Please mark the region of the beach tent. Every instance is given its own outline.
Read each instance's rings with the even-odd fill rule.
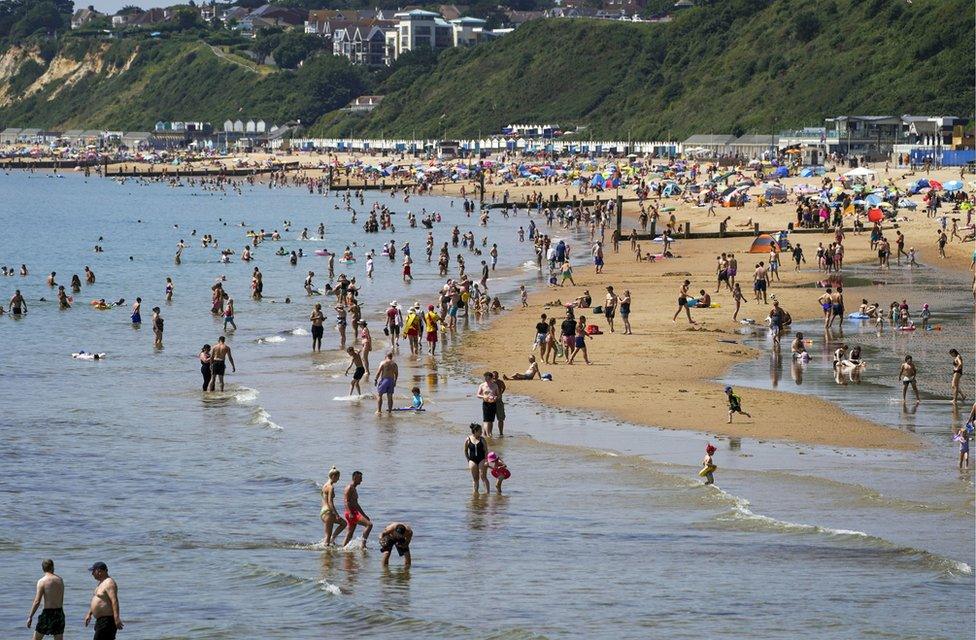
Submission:
[[[872,193],[865,198],[864,201],[867,205],[876,206],[880,204],[884,200],[879,196]]]
[[[677,195],[681,193],[681,188],[675,183],[671,182],[666,185],[662,191],[662,194],[665,198],[673,195]]]
[[[800,171],[799,176],[805,178],[816,177],[820,176],[825,175],[826,171],[824,167],[820,166],[812,166],[810,167],[805,167]]]
[[[948,182],[944,183],[943,187],[945,191],[952,192],[957,191],[963,189],[963,182],[959,180],[955,180]]]
[[[755,238],[749,250],[749,253],[768,254],[770,250],[779,251],[779,247],[775,239],[770,234],[761,234]]]
[[[901,198],[898,202],[898,207],[903,208],[911,209],[912,210],[916,209],[918,205],[913,201],[907,198]]]
[[[843,174],[846,177],[852,178],[857,177],[867,177],[872,176],[876,173],[869,169],[863,167],[859,167],[847,172]]]
[[[939,182],[935,180],[930,180],[928,184],[931,190],[941,190],[945,187]]]
[[[772,173],[772,175],[778,178],[788,177],[789,171],[787,167],[781,166],[775,169]]]

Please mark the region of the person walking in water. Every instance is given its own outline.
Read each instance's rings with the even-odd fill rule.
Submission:
[[[95,618],[94,633],[94,640],[115,640],[117,631],[123,629],[124,625],[121,619],[117,585],[114,579],[109,576],[107,565],[103,562],[96,562],[89,569],[93,577],[98,583],[94,592],[89,609],[84,620],[85,628],[89,625],[92,619]]]
[[[133,303],[131,317],[131,323],[134,325],[141,325],[141,297],[137,297],[135,302]]]
[[[358,487],[362,482],[363,476],[362,471],[353,471],[351,483],[346,488],[344,494],[345,512],[344,514],[347,525],[347,532],[344,540],[343,547],[349,544],[353,537],[357,526],[362,525],[365,527],[363,534],[363,548],[365,549],[368,536],[371,531],[373,524],[363,510],[358,500]]]
[[[398,376],[398,367],[394,360],[394,355],[392,351],[387,353],[386,357],[381,363],[376,373],[374,380],[377,390],[377,415],[382,414],[383,396],[385,395],[387,399],[387,411],[392,413],[393,395]]]
[[[219,378],[220,391],[224,392],[224,378],[226,370],[226,365],[225,360],[229,361],[232,367],[232,371],[236,373],[236,365],[232,356],[230,347],[226,345],[226,337],[220,336],[217,343],[211,350],[212,376],[209,385],[209,391],[214,391]]]
[[[44,574],[37,582],[35,595],[27,621],[27,628],[31,628],[34,615],[43,601],[43,608],[35,626],[33,636],[34,640],[40,640],[45,636],[53,636],[57,640],[62,640],[65,624],[65,618],[63,608],[64,584],[63,579],[55,573],[53,560],[47,558],[41,562],[41,567]]]
[[[326,546],[334,546],[336,537],[346,528],[346,522],[340,516],[334,501],[335,495],[335,487],[340,477],[340,471],[333,465],[328,474],[328,480],[321,489],[322,503],[319,515],[324,527],[324,538]]]
[[[350,384],[349,396],[361,395],[360,381],[366,372],[360,354],[351,346],[345,349],[350,357],[350,362],[345,371],[345,375],[348,375],[350,368],[355,367],[353,378]]]
[[[223,330],[226,332],[229,324],[236,332],[237,327],[235,321],[235,307],[233,298],[228,298],[224,310]]]

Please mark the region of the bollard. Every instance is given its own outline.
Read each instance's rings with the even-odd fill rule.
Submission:
[[[690,226],[690,222],[685,222],[684,225],[684,235],[685,239],[689,239],[691,236]]]
[[[760,233],[760,224],[758,223],[754,223],[754,232],[757,237]]]

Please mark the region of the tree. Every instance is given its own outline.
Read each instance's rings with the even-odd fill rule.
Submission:
[[[793,36],[802,42],[809,42],[818,35],[821,25],[819,18],[810,11],[804,10],[796,14],[793,19],[791,30]]]
[[[65,17],[59,11],[54,2],[47,0],[30,7],[23,16],[13,26],[10,31],[11,37],[20,38],[28,36],[38,32],[51,32],[61,30],[65,25]]]
[[[188,30],[199,26],[202,24],[196,11],[190,8],[183,7],[177,10],[174,14],[172,21],[179,30]]]

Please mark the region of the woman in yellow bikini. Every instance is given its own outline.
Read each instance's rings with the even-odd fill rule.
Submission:
[[[344,529],[346,525],[344,519],[340,515],[334,503],[335,492],[334,488],[340,477],[340,472],[334,465],[330,470],[328,476],[328,480],[323,486],[321,491],[322,497],[322,504],[320,512],[320,517],[324,525],[325,541],[326,546],[333,546],[335,543],[335,539]],[[338,527],[333,531],[333,527],[338,523]]]

